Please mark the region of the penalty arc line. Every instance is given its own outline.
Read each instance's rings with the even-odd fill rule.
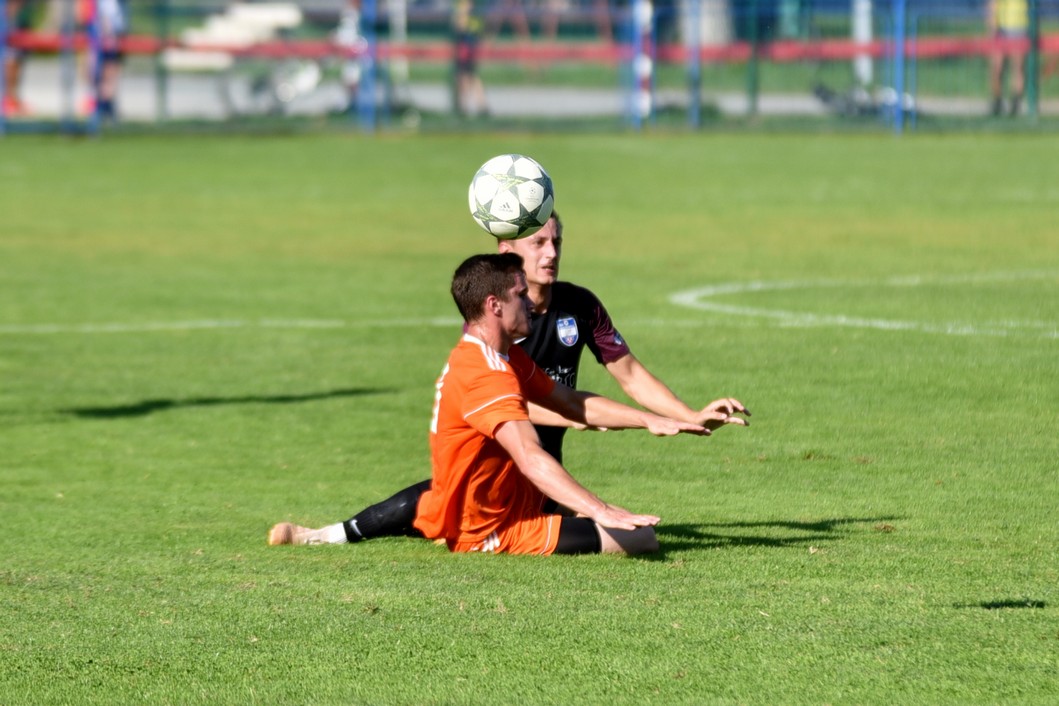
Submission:
[[[801,289],[844,288],[876,286],[883,287],[912,287],[928,285],[946,285],[1028,280],[1057,277],[1059,273],[1049,270],[987,273],[942,277],[908,276],[876,280],[846,281],[842,280],[762,281],[724,283],[673,293],[669,298],[669,302],[682,307],[745,318],[770,319],[789,327],[811,327],[828,326],[864,328],[888,331],[904,331],[963,336],[996,336],[1026,335],[1050,339],[1059,339],[1059,322],[1027,321],[1011,321],[976,323],[956,322],[930,323],[920,321],[868,318],[839,314],[822,314],[726,304],[708,300],[720,296]]]

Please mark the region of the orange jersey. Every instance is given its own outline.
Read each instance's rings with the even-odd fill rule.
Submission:
[[[551,394],[555,384],[519,346],[512,346],[506,358],[475,337],[465,334],[452,353],[438,381],[430,439],[433,472],[431,488],[420,497],[415,525],[427,538],[447,540],[450,549],[465,551],[477,549],[504,551],[514,549],[497,543],[495,537],[525,520],[545,519],[541,509],[545,497],[518,469],[510,456],[495,439],[496,431],[504,422],[528,420],[527,400],[537,401]],[[549,522],[544,543],[541,553],[550,553],[557,539],[557,523]]]

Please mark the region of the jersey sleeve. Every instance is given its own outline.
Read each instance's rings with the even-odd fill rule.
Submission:
[[[519,380],[514,371],[510,370],[490,370],[477,375],[470,381],[460,410],[464,420],[476,430],[489,438],[495,438],[495,432],[504,422],[529,419],[525,398],[519,384]]]
[[[550,396],[556,384],[554,380],[538,366],[520,346],[516,345],[509,350],[511,364],[518,378],[525,399],[536,402]]]
[[[587,313],[592,335],[587,344],[600,364],[611,363],[629,354],[630,350],[624,339],[616,329],[608,312],[600,300],[591,292],[585,289]]]

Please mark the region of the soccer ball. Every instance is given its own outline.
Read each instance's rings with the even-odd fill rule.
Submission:
[[[540,164],[531,158],[517,154],[505,154],[494,157],[483,164],[472,179],[468,194],[471,215],[479,226],[498,239],[518,239],[534,233],[547,223],[554,208],[554,191],[550,177]]]

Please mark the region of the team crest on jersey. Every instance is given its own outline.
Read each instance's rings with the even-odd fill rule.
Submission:
[[[557,319],[557,332],[561,343],[568,347],[572,346],[578,342],[579,334],[576,321],[574,317],[562,317]]]

